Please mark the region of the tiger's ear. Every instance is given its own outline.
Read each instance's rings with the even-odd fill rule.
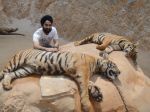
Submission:
[[[108,54],[106,52],[104,55],[103,53],[103,58],[108,60]]]
[[[100,56],[107,60],[108,60],[108,53],[104,52],[106,51],[101,51],[99,54]]]

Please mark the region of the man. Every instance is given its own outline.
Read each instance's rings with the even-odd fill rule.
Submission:
[[[53,18],[51,16],[47,15],[46,15],[42,17],[41,20],[41,26],[43,27],[38,29],[34,32],[33,37],[33,46],[36,50],[37,49],[53,52],[57,52],[59,49],[58,36],[56,28],[53,25],[52,27],[53,23]]]

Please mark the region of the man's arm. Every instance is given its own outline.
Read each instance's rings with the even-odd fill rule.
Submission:
[[[58,48],[59,50],[59,45],[58,38],[59,40],[56,28],[54,26],[54,35],[53,39],[54,47]]]
[[[54,47],[59,48],[59,44],[58,39],[53,39],[54,45]]]
[[[57,52],[59,50],[56,48],[49,48],[41,46],[40,46],[38,42],[33,42],[33,48],[36,49],[47,51],[52,52]]]

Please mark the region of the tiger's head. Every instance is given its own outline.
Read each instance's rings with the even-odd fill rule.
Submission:
[[[100,62],[102,63],[100,69],[99,67],[100,71],[100,72],[102,75],[103,76],[110,80],[112,80],[116,79],[119,74],[120,74],[120,70],[118,68],[116,64],[109,60],[105,60],[105,59]]]
[[[136,52],[136,47],[137,45],[130,42],[129,42],[125,44],[123,52],[124,51],[125,52],[125,56],[130,57],[132,57],[132,55],[136,55],[137,51]]]

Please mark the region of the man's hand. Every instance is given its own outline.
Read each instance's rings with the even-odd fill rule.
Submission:
[[[56,52],[60,50],[57,48],[46,48],[46,51],[51,52]]]

